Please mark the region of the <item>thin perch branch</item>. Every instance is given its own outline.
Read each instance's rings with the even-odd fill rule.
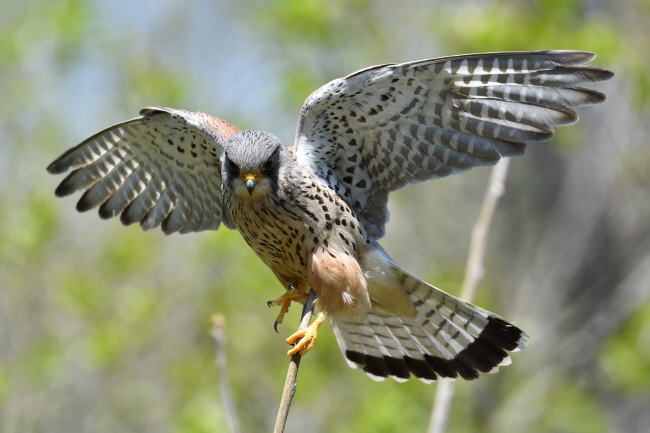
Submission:
[[[506,158],[498,163],[492,170],[489,183],[479,215],[478,220],[473,229],[469,247],[466,269],[461,290],[460,297],[468,302],[472,302],[477,288],[481,281],[484,275],[484,261],[488,235],[496,208],[498,202],[505,192],[505,182],[507,175],[510,159]]]
[[[211,318],[212,325],[211,334],[215,342],[216,348],[216,365],[218,373],[220,392],[225,410],[228,423],[232,433],[240,433],[241,431],[236,414],[228,381],[227,368],[225,326],[225,317],[219,314],[215,314]]]
[[[499,199],[503,196],[505,189],[505,182],[510,160],[506,158],[498,163],[492,170],[489,183],[479,215],[478,220],[473,229],[469,247],[468,257],[461,291],[460,298],[471,302],[484,275],[484,260],[488,234]],[[427,433],[444,433],[447,427],[450,410],[454,392],[454,382],[449,379],[440,379],[437,386],[432,415]]]
[[[274,433],[283,433],[292,401],[295,394],[297,385],[296,379],[301,358],[301,355],[296,354],[291,357],[280,405],[274,429]],[[310,290],[308,297],[303,308],[300,324],[298,330],[308,328],[313,311],[314,303],[316,296],[312,288]]]

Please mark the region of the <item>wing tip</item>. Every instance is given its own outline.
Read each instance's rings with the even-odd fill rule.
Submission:
[[[176,110],[171,108],[165,107],[159,107],[154,106],[150,107],[147,107],[143,108],[139,111],[139,115],[145,117],[151,116],[158,113],[162,113],[173,114]]]
[[[73,188],[72,188],[68,185],[63,182],[58,185],[54,192],[56,197],[62,198],[68,196],[72,194],[77,190]]]
[[[593,73],[594,78],[591,82],[601,82],[609,80],[615,77],[615,73],[613,71],[597,67],[592,67],[594,68],[589,68],[595,72],[594,75]]]
[[[77,171],[75,170],[66,176],[60,183],[55,190],[55,197],[65,197],[71,195],[80,189],[73,180],[74,176]]]
[[[594,52],[579,50],[563,50],[551,50],[541,51],[540,53],[551,55],[558,58],[560,60],[560,64],[565,65],[578,65],[587,63],[593,60],[597,56]]]
[[[69,149],[62,154],[52,162],[48,165],[46,169],[48,173],[53,174],[60,174],[65,172],[71,168],[70,163],[66,159],[71,153],[77,149],[77,146]]]
[[[66,167],[62,166],[59,161],[60,159],[59,157],[58,159],[49,164],[46,169],[48,173],[53,174],[60,174],[66,171],[67,169]]]
[[[87,194],[84,194],[79,200],[76,205],[76,210],[79,212],[86,212],[92,209],[98,205],[99,204],[93,202],[87,198]],[[108,219],[103,217],[101,211],[99,214],[102,219]]]

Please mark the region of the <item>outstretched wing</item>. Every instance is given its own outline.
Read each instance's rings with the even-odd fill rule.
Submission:
[[[554,134],[554,127],[575,123],[579,117],[570,107],[599,103],[605,100],[605,94],[576,86],[582,83],[607,80],[614,75],[610,71],[581,65],[596,57],[592,53],[576,51],[538,51],[534,52],[511,52],[463,55],[368,68],[328,83],[309,96],[302,109],[295,144],[299,162],[311,166],[361,217],[368,232],[377,239],[383,235],[388,216],[387,203],[389,193],[406,185],[465,171],[473,167],[493,165],[502,157],[522,155],[528,142],[549,140]]]
[[[85,190],[77,205],[77,210],[86,211],[99,205],[99,215],[105,219],[120,214],[122,223],[126,225],[138,222],[145,231],[161,225],[166,234],[218,229],[221,222],[229,228],[234,227],[223,206],[221,188],[221,161],[222,147],[230,136],[238,132],[236,128],[222,120],[205,114],[167,108],[156,108],[141,109],[140,117],[115,125],[93,136],[66,152],[48,166],[48,172],[55,174],[73,170],[56,189],[56,196],[63,197],[80,190]]]

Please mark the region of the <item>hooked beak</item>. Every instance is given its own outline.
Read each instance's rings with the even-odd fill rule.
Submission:
[[[246,185],[246,188],[249,194],[252,195],[254,189],[257,183],[261,178],[262,177],[258,174],[254,173],[245,173],[242,177]]]
[[[253,191],[255,187],[256,183],[254,180],[250,179],[246,181],[246,187],[249,194],[252,195]]]

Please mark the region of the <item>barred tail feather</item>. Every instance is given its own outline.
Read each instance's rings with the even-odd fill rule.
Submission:
[[[362,368],[373,380],[382,380],[389,376],[399,381],[405,381],[412,375],[425,382],[435,381],[438,377],[476,379],[480,372],[491,373],[498,371],[498,367],[509,365],[511,361],[507,351],[514,352],[523,349],[528,337],[523,331],[493,314],[452,296],[407,273],[395,265],[395,270],[400,273],[401,290],[409,296],[418,314],[413,318],[401,317],[387,312],[376,306],[363,320],[334,320],[333,327],[339,345],[349,365],[354,368]]]

